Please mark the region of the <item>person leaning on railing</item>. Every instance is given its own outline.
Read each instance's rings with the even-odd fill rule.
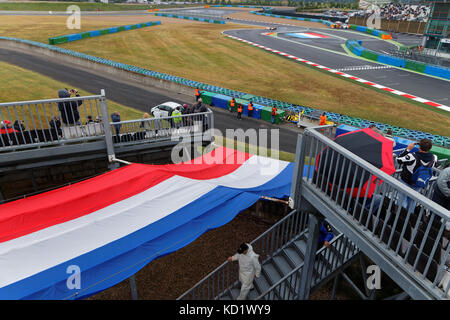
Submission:
[[[428,185],[429,180],[432,176],[430,174],[426,175],[426,171],[431,172],[431,167],[437,165],[437,157],[430,152],[432,145],[431,140],[425,138],[420,140],[418,144],[419,148],[418,152],[411,153],[411,150],[415,147],[416,143],[411,143],[404,152],[397,157],[396,160],[402,166],[402,170],[400,176],[400,181],[411,188],[418,192]],[[407,209],[413,203],[412,199],[408,197],[404,197],[402,206]]]
[[[61,114],[62,122],[66,125],[72,125],[79,124],[80,115],[78,110],[78,106],[79,106],[84,102],[81,100],[76,100],[74,101],[67,101],[58,103],[58,108]],[[78,90],[74,89],[69,89],[65,88],[58,91],[58,98],[70,98],[73,93],[76,97],[80,97]]]

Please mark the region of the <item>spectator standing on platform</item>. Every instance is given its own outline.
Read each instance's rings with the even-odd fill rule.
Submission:
[[[54,116],[49,122],[49,124],[50,128],[51,128],[57,131],[61,129],[61,122],[59,118],[59,117]]]
[[[87,118],[86,125],[90,123],[94,123],[94,121],[92,115],[88,115]]]
[[[13,133],[18,131],[13,128],[12,129],[11,121],[9,120],[5,120],[1,128],[0,129],[0,133],[2,134]]]
[[[254,107],[252,101],[250,100],[248,104],[248,117],[251,118],[253,113]]]
[[[72,101],[58,102],[58,108],[61,114],[62,122],[66,125],[74,125],[79,124],[80,115],[78,110],[78,106],[79,106],[84,102],[81,100],[76,100]],[[73,93],[76,97],[80,97],[78,90],[74,89],[69,90],[65,88],[58,91],[58,98],[70,98]]]
[[[243,120],[242,119],[243,106],[240,104],[238,104],[237,107],[237,117],[239,120]]]
[[[26,131],[25,125],[24,124],[24,120],[16,120],[14,123],[13,128],[18,132],[22,132]]]
[[[182,119],[181,114],[181,109],[182,108],[178,107],[172,112],[173,119],[173,123],[175,128],[180,128]]]
[[[393,133],[391,129],[387,129],[385,136],[388,139],[393,141],[393,148],[395,148],[396,144],[395,139],[394,141]]]
[[[400,176],[400,181],[418,192],[428,184],[429,180],[432,176],[432,168],[437,162],[437,157],[430,152],[432,145],[431,140],[425,138],[420,140],[418,144],[419,148],[418,152],[411,153],[411,150],[415,147],[416,143],[411,143],[404,152],[397,157],[397,162],[402,165],[402,170]],[[404,197],[402,205],[404,208],[408,209],[413,200],[408,197]]]
[[[443,170],[442,170],[434,186],[434,192],[432,198],[432,200],[448,210],[450,210],[450,164]]]
[[[120,115],[117,111],[111,114],[111,118],[112,122],[121,122]],[[122,125],[120,124],[114,124],[115,131],[117,136],[120,134],[120,130]]]
[[[230,262],[235,261],[239,261],[239,279],[241,283],[241,290],[237,300],[245,300],[247,297],[250,290],[253,289],[253,283],[254,277],[259,277],[261,272],[261,266],[258,259],[259,255],[254,252],[252,246],[246,243],[242,243],[238,249],[236,254],[226,259]]]
[[[380,130],[377,128],[375,124],[372,124],[367,127],[378,133],[379,134],[384,136],[384,133]]]

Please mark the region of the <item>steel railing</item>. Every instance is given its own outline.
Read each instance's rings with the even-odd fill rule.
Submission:
[[[275,224],[260,236],[250,243],[255,251],[262,259],[262,263],[272,258],[282,247],[298,238],[306,232],[308,225],[308,215],[294,210]],[[230,263],[227,261],[221,265],[201,280],[193,287],[176,300],[188,299],[186,300],[206,300],[219,299],[229,289],[238,283],[238,265],[235,263]]]
[[[443,246],[445,226],[450,224],[450,215],[449,211],[377,168],[320,133],[318,128],[305,129],[302,142],[308,146],[300,151],[300,163],[306,163],[311,159],[317,159],[314,167],[309,166],[301,184],[315,194],[319,195],[335,213],[342,216],[340,221],[346,221],[351,229],[370,234],[370,244],[381,249],[386,258],[400,261],[400,268],[416,285],[436,298],[443,298],[449,293],[450,283],[444,288],[438,288],[438,284],[445,273],[446,264],[449,264],[449,245]],[[369,190],[375,190],[371,196]]]
[[[207,112],[190,114],[186,114],[166,117],[137,119],[110,123],[113,141],[115,144],[128,143],[135,141],[149,140],[153,141],[168,140],[188,135],[202,135],[210,129],[213,129],[213,113],[209,108]],[[209,139],[212,137],[204,137]]]
[[[88,96],[58,99],[28,101],[5,103],[0,103],[0,127],[1,131],[0,142],[0,151],[14,150],[60,144],[69,139],[73,141],[84,141],[98,139],[104,132],[102,121],[102,114],[100,104],[101,95]]]
[[[344,264],[357,255],[361,251],[342,233],[330,240],[329,247],[324,246],[317,251],[314,264],[314,269],[313,278],[311,282],[311,288],[317,285],[338,270],[341,269]],[[303,263],[299,265],[260,295],[255,300],[289,300],[298,299],[298,289],[301,279],[301,275],[304,265]]]
[[[0,103],[0,151],[16,151],[25,149],[46,147],[50,146],[63,145],[69,142],[86,142],[96,140],[111,139],[114,144],[146,140],[166,140],[178,136],[204,134],[209,129],[213,129],[214,125],[212,111],[175,116],[156,118],[137,119],[117,122],[112,122],[109,114],[103,89],[101,95],[66,98],[5,103]],[[202,138],[212,140],[212,132],[209,137]]]

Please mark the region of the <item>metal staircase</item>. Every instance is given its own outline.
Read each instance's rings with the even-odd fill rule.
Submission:
[[[307,258],[307,244],[309,235],[308,228],[308,214],[294,210],[251,243],[254,249],[262,258],[262,268],[260,277],[254,279],[254,289],[249,292],[248,299],[253,300],[286,300],[298,298],[300,281],[304,263]],[[313,280],[311,284],[311,293],[325,283],[357,257],[359,252],[358,248],[344,235],[338,232],[332,240],[329,247],[323,247],[318,250],[314,260],[314,267]],[[235,300],[239,294],[240,286],[238,279],[238,264],[226,262],[198,282],[195,286],[177,299],[200,300],[208,299],[221,300]]]
[[[363,265],[360,253],[365,255],[405,291],[395,298],[430,299],[450,299],[450,282],[440,285],[450,263],[450,246],[444,232],[446,227],[450,226],[450,215],[449,211],[398,181],[395,177],[389,175],[332,141],[332,125],[306,129],[303,135],[298,136],[295,167],[289,204],[293,211],[252,242],[253,250],[262,257],[262,275],[254,280],[254,290],[250,291],[248,299],[273,300],[308,299],[311,293],[330,280],[341,274],[344,278],[362,298],[366,297],[342,271],[359,256],[362,267]],[[178,299],[196,299],[235,300],[239,293],[238,264],[225,262]],[[320,225],[324,217],[339,231],[328,247],[317,248]],[[368,197],[368,188],[361,192],[364,181],[375,181],[374,195]],[[415,205],[405,209],[400,205],[407,196]],[[365,288],[366,293],[372,297],[376,291]],[[326,149],[323,159],[317,156]],[[376,207],[375,200],[379,200],[380,205]]]

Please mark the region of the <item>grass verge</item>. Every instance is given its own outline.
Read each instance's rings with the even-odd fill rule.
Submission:
[[[186,23],[182,27],[175,25],[165,25],[152,30],[137,30],[131,33],[110,35],[99,38],[65,44],[62,47],[113,60],[194,80],[227,88],[332,112],[342,113],[351,116],[446,136],[450,136],[450,118],[422,106],[359,84],[325,73],[247,45],[221,36],[220,32],[226,29],[244,28],[238,25],[230,26],[213,25],[206,27],[198,24]]]
[[[32,100],[49,99],[58,98],[57,93],[59,89],[66,88],[74,88],[69,84],[60,82],[31,71],[6,63],[0,61],[0,77],[3,81],[2,90],[0,90],[0,102],[27,101]],[[109,113],[116,111],[120,113],[122,120],[137,119],[142,118],[142,111],[141,111],[107,100]],[[83,91],[79,91],[81,96],[100,94],[99,92],[92,93]],[[12,123],[16,120],[14,112],[10,112]],[[51,118],[51,113],[47,111],[48,119],[44,122],[45,126]],[[82,114],[84,108],[80,108],[81,118],[84,120],[86,115]],[[57,114],[57,108],[55,104],[53,114]],[[3,114],[6,118],[7,113]],[[33,123],[31,120],[27,123]]]

